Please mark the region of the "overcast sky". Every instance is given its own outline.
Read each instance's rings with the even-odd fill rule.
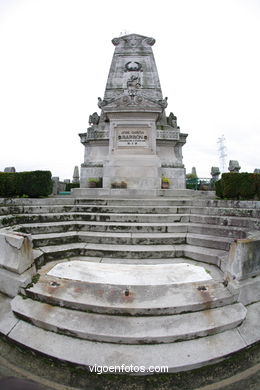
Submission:
[[[17,171],[40,169],[47,169],[61,179],[72,178],[74,166],[83,163],[84,151],[77,134],[88,128],[88,116],[97,110],[97,97],[103,95],[114,48],[110,40],[125,32],[150,36],[157,39],[153,49],[164,96],[168,97],[167,115],[172,110],[177,117],[181,131],[189,134],[186,144],[183,148],[184,163],[188,173],[194,165],[200,177],[210,177],[210,166],[220,166],[217,140],[223,133],[226,139],[227,163],[231,159],[238,160],[243,171],[251,172],[260,165],[260,0],[139,0],[124,1],[114,0],[107,1],[73,0],[0,0],[0,171],[9,166],[15,166]]]

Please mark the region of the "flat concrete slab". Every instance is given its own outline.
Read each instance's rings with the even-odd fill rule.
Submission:
[[[178,284],[207,281],[213,278],[207,273],[203,267],[191,265],[186,263],[172,264],[141,265],[125,264],[89,263],[91,262],[79,261],[75,260],[69,262],[57,264],[48,272],[48,275],[71,280],[76,280],[89,283],[97,283],[115,285],[120,285],[124,284],[128,286],[136,286]]]

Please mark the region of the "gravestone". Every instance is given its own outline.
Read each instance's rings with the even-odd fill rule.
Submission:
[[[177,118],[172,112],[166,117],[167,98],[163,97],[156,65],[152,49],[155,39],[136,34],[131,34],[112,39],[115,49],[108,77],[103,99],[98,98],[98,106],[101,110],[99,114],[95,112],[88,117],[90,126],[85,133],[79,134],[81,142],[85,148],[85,155],[84,162],[81,166],[80,183],[81,188],[87,188],[89,178],[102,178],[104,189],[114,188],[115,184],[123,182],[128,189],[157,190],[161,188],[162,177],[169,177],[171,189],[185,189],[185,171],[182,159],[182,147],[186,142],[187,133],[181,133],[177,123]]]
[[[15,167],[6,167],[4,170],[5,173],[15,173],[16,172]]]
[[[220,171],[219,167],[211,167],[211,171],[212,181],[214,181],[214,182],[219,180],[219,176],[221,172]]]
[[[230,159],[229,164],[228,170],[231,172],[239,172],[239,171],[241,168],[238,161],[236,160],[231,160]]]

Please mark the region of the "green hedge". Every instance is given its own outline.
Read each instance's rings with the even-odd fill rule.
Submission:
[[[71,191],[72,188],[78,188],[80,187],[80,183],[66,183],[65,191]]]
[[[27,172],[5,173],[0,172],[0,196],[5,197],[10,197],[23,196],[34,197],[47,196],[52,193],[52,188],[51,171],[29,171]]]
[[[222,198],[223,198],[223,191],[222,182],[223,181],[219,180],[215,182],[215,189],[217,197]]]
[[[260,199],[260,174],[250,173],[238,173],[233,172],[229,173],[223,173],[221,179],[215,183],[216,195],[221,198],[234,199],[256,199],[256,198]]]

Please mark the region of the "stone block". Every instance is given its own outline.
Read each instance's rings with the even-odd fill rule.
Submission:
[[[26,287],[32,281],[32,277],[36,274],[36,271],[34,266],[33,265],[30,269],[19,275],[19,274],[3,269],[0,268],[0,292],[7,295],[7,296],[14,297],[19,293],[20,289],[21,288]]]
[[[34,261],[33,257],[32,246],[32,239],[31,235],[21,233],[2,231],[0,233],[0,266],[6,269],[16,273],[21,274],[26,270],[31,267]]]
[[[234,280],[230,282],[229,281],[228,288],[231,292],[233,294],[237,296],[237,300],[245,305],[248,305],[255,302],[260,301],[260,274],[259,276],[238,281],[239,280]]]
[[[242,280],[251,277],[256,276],[260,274],[260,232],[252,238],[244,239],[240,239],[233,242],[230,249],[227,266],[227,277],[231,279]]]
[[[183,168],[162,168],[162,176],[167,177],[170,179],[170,189],[184,189],[186,188],[185,173],[185,169]]]

